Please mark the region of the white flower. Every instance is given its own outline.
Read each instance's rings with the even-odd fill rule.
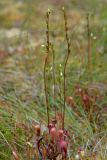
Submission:
[[[63,76],[63,73],[61,71],[60,76]]]
[[[98,38],[95,36],[92,38],[95,40]]]
[[[52,10],[48,9],[48,13],[52,12],[50,11]]]
[[[53,67],[51,65],[50,70],[51,72],[53,68]]]
[[[75,157],[76,160],[79,160],[79,156],[78,153]]]
[[[93,33],[91,33],[90,36],[93,37]]]
[[[46,46],[43,44],[40,46],[44,48]]]

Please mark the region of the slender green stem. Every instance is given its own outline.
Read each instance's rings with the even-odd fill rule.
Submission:
[[[65,113],[66,99],[66,70],[67,64],[71,50],[70,52],[70,41],[69,43],[70,39],[69,41],[68,31],[67,18],[65,10],[63,9],[64,16],[65,26],[66,42],[67,42],[67,55],[65,59],[64,70],[64,102],[63,115],[63,122],[62,127],[64,130],[65,117]]]
[[[46,105],[47,111],[48,125],[49,125],[50,118],[49,117],[49,107],[48,96],[47,83],[46,72],[48,61],[50,49],[50,43],[49,30],[49,19],[50,11],[47,11],[46,16],[46,30],[47,28],[46,32],[46,36],[47,40],[46,49],[47,54],[45,59],[44,70],[44,87],[45,93]]]

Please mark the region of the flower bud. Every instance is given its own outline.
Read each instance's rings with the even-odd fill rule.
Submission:
[[[53,123],[49,123],[48,127],[49,131],[50,134],[50,130],[53,128],[55,128],[55,124],[52,122]]]
[[[50,136],[53,142],[56,138],[57,132],[56,133],[56,128],[54,127],[53,126],[50,130]]]
[[[57,135],[59,139],[63,138],[64,132],[62,129],[59,129]]]

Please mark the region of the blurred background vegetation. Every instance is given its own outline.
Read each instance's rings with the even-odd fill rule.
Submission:
[[[12,159],[11,147],[19,149],[21,159],[26,159],[24,154],[26,142],[32,133],[29,130],[29,133],[25,131],[24,125],[31,129],[30,127],[34,121],[36,123],[42,122],[46,125],[46,115],[44,95],[43,78],[43,67],[45,55],[45,48],[40,46],[46,44],[46,38],[45,34],[46,28],[46,11],[51,8],[50,29],[51,40],[55,48],[57,72],[57,83],[59,83],[59,77],[58,73],[59,71],[63,72],[63,62],[66,51],[66,45],[64,29],[64,22],[61,8],[64,6],[67,12],[69,30],[69,34],[71,42],[71,53],[68,65],[67,74],[67,95],[73,95],[74,87],[78,84],[84,88],[92,89],[94,88],[101,97],[101,101],[98,101],[100,107],[105,106],[101,110],[102,117],[99,123],[101,128],[97,128],[95,123],[96,131],[94,133],[83,111],[82,112],[82,120],[78,119],[75,114],[71,113],[69,107],[67,111],[66,127],[70,129],[69,122],[72,129],[80,139],[79,143],[82,145],[88,141],[86,140],[94,137],[103,132],[106,136],[107,120],[107,115],[105,111],[107,110],[107,0],[32,0],[0,0],[0,124],[0,159],[3,160]],[[91,74],[87,70],[87,23],[86,16],[88,12],[90,16],[91,44]],[[103,149],[99,148],[97,151],[105,152],[105,143],[107,138],[104,138],[104,142],[101,143]],[[52,74],[49,78],[49,89],[52,90]],[[52,106],[52,95],[50,92],[50,103]],[[51,74],[51,61],[49,64],[49,70]],[[76,142],[75,149],[80,145]],[[61,83],[63,81],[61,76]]]

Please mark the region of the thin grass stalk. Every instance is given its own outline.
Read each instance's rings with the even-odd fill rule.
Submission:
[[[48,121],[47,119],[48,122],[48,126],[49,124],[50,118],[49,111],[49,107],[48,96],[47,83],[46,72],[48,61],[50,49],[50,44],[49,29],[49,19],[50,11],[48,10],[46,14],[46,39],[47,37],[46,51],[47,55],[46,55],[44,67],[44,83],[45,97],[47,111],[47,115]]]
[[[90,26],[89,13],[87,15],[87,29],[88,43],[87,49],[88,55],[88,68],[90,72],[90,68],[91,58],[91,39],[90,34],[91,34],[90,30]]]
[[[20,160],[20,158],[16,152],[13,148],[9,143],[2,132],[0,130],[0,134],[4,140],[11,151],[13,156],[14,160]]]
[[[66,70],[67,64],[71,50],[70,52],[70,42],[68,34],[68,29],[67,18],[66,13],[64,7],[63,9],[64,18],[65,26],[65,35],[66,33],[65,37],[66,35],[67,49],[67,55],[65,60],[64,69],[64,104],[63,111],[63,115],[62,128],[64,129],[65,118],[65,114],[66,100]]]

